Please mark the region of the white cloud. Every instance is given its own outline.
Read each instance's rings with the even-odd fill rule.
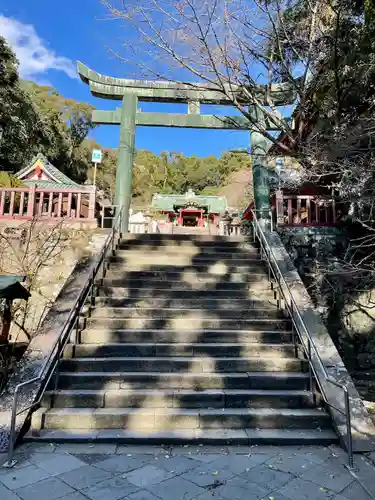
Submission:
[[[72,79],[78,78],[74,63],[70,59],[61,56],[57,56],[55,52],[47,47],[45,43],[38,35],[33,25],[24,24],[12,18],[6,17],[0,14],[0,35],[5,38],[14,51],[19,61],[19,68],[20,76],[25,79],[29,79],[38,80],[50,70],[62,71]]]

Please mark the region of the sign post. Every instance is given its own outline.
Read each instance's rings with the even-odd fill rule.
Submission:
[[[94,170],[93,185],[96,186],[96,185],[97,165],[101,163],[102,159],[102,151],[98,149],[94,149],[92,152],[92,161],[94,164]]]

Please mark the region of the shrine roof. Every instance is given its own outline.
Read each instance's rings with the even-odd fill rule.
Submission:
[[[16,174],[19,179],[23,181],[24,184],[29,185],[33,185],[37,184],[39,188],[45,188],[54,187],[64,189],[82,188],[82,186],[78,184],[67,176],[53,165],[43,154],[40,153],[34,157],[31,162]],[[29,179],[26,177],[30,174],[39,167],[51,180],[41,179]]]
[[[24,276],[8,275],[0,275],[0,299],[22,299],[26,300],[30,297],[30,293],[24,287],[21,283],[23,282],[25,278]]]
[[[188,190],[188,193],[182,195],[178,194],[167,195],[161,194],[155,194],[152,199],[152,208],[162,211],[174,211],[175,207],[183,207],[187,206],[198,207],[205,207],[209,213],[224,213],[228,209],[226,196],[216,196],[194,195],[196,194]]]
[[[191,100],[203,103],[226,104],[232,103],[232,99],[227,95],[234,95],[239,102],[249,104],[249,93],[255,92],[257,98],[267,105],[270,97],[275,105],[285,105],[294,103],[296,98],[295,86],[289,82],[274,83],[269,86],[257,85],[251,89],[230,83],[224,83],[224,92],[219,85],[214,85],[201,82],[180,82],[145,80],[138,80],[105,76],[93,70],[77,60],[77,71],[82,81],[89,85],[91,91],[94,96],[104,98],[122,100],[123,96],[130,93],[138,96],[141,101],[162,102],[187,102]]]

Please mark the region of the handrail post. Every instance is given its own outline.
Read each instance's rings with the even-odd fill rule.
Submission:
[[[352,435],[351,424],[350,401],[348,389],[347,387],[344,387],[345,407],[346,420],[347,436],[347,442],[348,464],[348,468],[350,469],[354,469],[353,450]]]
[[[13,459],[15,440],[15,432],[17,412],[18,398],[18,387],[15,390],[12,407],[11,422],[10,426],[9,441],[8,454],[7,461],[3,465],[4,468],[12,468],[18,461]]]

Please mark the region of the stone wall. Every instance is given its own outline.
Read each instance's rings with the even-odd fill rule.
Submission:
[[[370,280],[352,275],[345,267],[344,262],[349,240],[345,231],[340,231],[336,228],[295,228],[279,228],[279,234],[310,294],[335,344],[344,360],[346,366],[354,378],[357,387],[361,394],[366,400],[375,401],[375,288]]]

